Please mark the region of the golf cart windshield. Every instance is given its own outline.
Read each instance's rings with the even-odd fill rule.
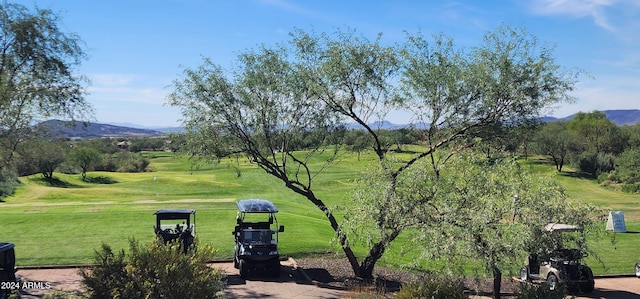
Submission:
[[[156,232],[163,231],[175,234],[179,234],[185,231],[188,231],[194,234],[195,232],[195,210],[159,210],[154,213],[156,216],[156,227],[155,225]]]
[[[270,230],[259,229],[248,229],[243,231],[243,243],[248,244],[256,245],[263,244],[274,244],[277,242],[273,238],[274,231]]]

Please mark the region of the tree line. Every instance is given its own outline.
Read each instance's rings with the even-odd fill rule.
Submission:
[[[557,171],[562,171],[565,165],[571,165],[579,172],[588,177],[597,178],[600,183],[609,186],[613,186],[625,192],[636,193],[640,190],[640,163],[640,124],[621,126],[617,126],[601,111],[581,112],[569,121],[547,123],[538,130],[534,137],[534,152],[549,157],[555,166]]]

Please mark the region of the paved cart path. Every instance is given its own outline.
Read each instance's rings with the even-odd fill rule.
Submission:
[[[298,268],[294,260],[290,259],[281,263],[281,275],[277,278],[269,278],[259,272],[251,273],[246,281],[240,277],[238,271],[230,262],[210,264],[212,267],[219,268],[227,273],[227,287],[223,293],[224,298],[314,298],[323,299],[348,297],[351,293],[345,290],[320,287],[310,282],[302,269]],[[52,289],[69,290],[78,290],[82,289],[81,280],[77,268],[57,268],[53,269],[20,269],[17,273],[25,281],[35,282],[30,289],[25,289],[22,298],[26,299],[41,298]],[[596,278],[595,291],[590,295],[575,297],[581,299],[601,299],[605,298],[628,299],[640,299],[640,279],[633,277],[616,277],[612,278]],[[483,296],[473,296],[470,298],[479,299],[491,298]]]
[[[319,287],[307,280],[301,269],[298,268],[293,259],[281,261],[281,275],[276,278],[271,278],[258,271],[250,273],[247,280],[240,278],[238,270],[234,268],[231,262],[219,263],[211,263],[212,267],[219,268],[227,273],[227,286],[223,293],[224,298],[232,299],[237,298],[316,298],[345,298],[349,291],[324,288]],[[32,288],[23,290],[22,299],[40,298],[54,289],[65,290],[82,290],[81,279],[77,268],[56,268],[54,269],[19,269],[17,275],[21,276],[23,281],[35,282]]]

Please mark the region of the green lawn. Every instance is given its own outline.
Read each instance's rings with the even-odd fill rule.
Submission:
[[[130,236],[145,242],[153,240],[154,212],[159,209],[174,208],[196,209],[198,240],[202,243],[210,243],[219,249],[218,257],[223,259],[232,257],[233,239],[231,233],[235,225],[236,210],[235,201],[246,198],[262,198],[272,200],[280,210],[278,217],[280,224],[285,225],[286,232],[280,235],[280,251],[287,255],[299,256],[317,252],[322,253],[335,251],[331,241],[333,234],[322,213],[305,199],[286,189],[282,183],[246,161],[240,160],[242,172],[239,178],[231,164],[236,160],[224,160],[215,165],[195,164],[185,158],[163,153],[149,155],[153,172],[141,173],[88,173],[89,177],[107,177],[118,183],[110,184],[90,184],[82,181],[80,175],[55,174],[57,185],[52,187],[37,175],[21,178],[22,183],[15,195],[0,203],[0,218],[5,227],[1,240],[16,243],[18,265],[74,264],[91,262],[95,249],[106,243],[117,249],[127,248]],[[326,198],[327,204],[333,204],[344,198],[344,194],[350,190],[354,170],[347,162],[323,171],[318,181],[317,194]]]
[[[0,222],[4,225],[0,241],[16,243],[18,265],[80,264],[92,262],[93,252],[105,242],[117,250],[127,248],[128,238],[133,237],[141,241],[153,241],[154,212],[159,209],[172,208],[197,209],[197,235],[201,243],[210,243],[219,250],[218,258],[223,259],[231,257],[233,244],[231,233],[235,224],[235,201],[246,198],[263,198],[273,201],[279,208],[278,220],[286,229],[280,236],[280,250],[282,254],[295,257],[309,254],[340,251],[331,242],[333,233],[323,215],[305,199],[285,188],[282,183],[247,161],[240,159],[241,176],[238,177],[234,167],[235,159],[224,159],[218,164],[212,165],[195,163],[185,158],[168,153],[149,154],[151,173],[88,173],[90,177],[106,176],[117,183],[110,184],[91,184],[83,182],[78,175],[54,174],[59,183],[54,187],[42,181],[40,174],[21,178],[22,184],[15,195],[0,203]],[[554,176],[563,184],[572,197],[611,209],[625,211],[628,233],[616,235],[616,244],[607,239],[592,241],[605,266],[590,257],[588,261],[596,274],[615,273],[631,273],[633,264],[640,256],[635,246],[640,241],[640,195],[625,194],[600,187],[595,181],[566,174],[559,174],[541,159],[531,159],[527,162],[532,172]],[[334,166],[324,169],[314,182],[317,195],[332,206],[347,199],[355,177],[371,163],[375,163],[375,157],[369,152],[357,160],[356,154],[340,154]],[[400,246],[393,246],[382,261],[382,265],[399,266],[412,258],[400,255]],[[361,254],[363,248],[355,248]]]

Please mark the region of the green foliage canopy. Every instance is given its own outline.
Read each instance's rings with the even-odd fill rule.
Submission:
[[[573,99],[566,93],[574,88],[575,77],[556,64],[549,48],[537,46],[536,39],[523,30],[515,30],[504,26],[486,34],[484,43],[465,52],[443,35],[436,35],[433,43],[419,34],[407,36],[407,42],[399,47],[382,45],[380,34],[373,42],[356,34],[353,30],[338,31],[333,35],[293,31],[290,44],[262,47],[239,54],[237,68],[230,75],[207,59],[199,68],[185,70],[183,77],[174,83],[175,90],[169,97],[169,103],[182,109],[187,129],[193,137],[194,154],[218,155],[236,151],[242,152],[268,173],[280,179],[292,191],[304,196],[325,213],[356,274],[363,277],[371,277],[374,266],[391,243],[407,226],[404,220],[380,215],[369,229],[380,236],[360,264],[351,250],[347,237],[326,205],[314,192],[312,180],[334,161],[335,157],[328,158],[325,165],[317,169],[310,168],[307,163],[313,155],[325,149],[320,145],[302,157],[296,155],[291,141],[310,132],[323,132],[322,140],[328,141],[333,133],[342,132],[337,124],[344,122],[356,122],[370,137],[371,147],[378,158],[380,167],[389,187],[381,196],[386,201],[376,206],[379,210],[412,201],[397,186],[399,176],[421,160],[428,160],[436,176],[452,155],[476,142],[480,131],[492,132],[497,124],[535,118],[554,104]],[[392,159],[388,153],[388,143],[371,122],[384,119],[392,109],[408,113],[421,131],[426,149],[404,160]],[[416,219],[407,219],[414,224]]]
[[[2,50],[0,57],[0,168],[8,167],[13,158],[15,151],[31,132],[30,128],[34,122],[51,117],[58,116],[74,120],[92,115],[92,109],[85,99],[83,85],[87,81],[84,77],[77,75],[74,69],[85,57],[81,41],[77,35],[63,32],[59,26],[60,18],[48,9],[36,9],[32,11],[19,4],[5,2],[0,3],[0,43]]]
[[[99,151],[95,148],[83,147],[77,147],[72,149],[70,156],[71,161],[77,165],[82,169],[82,177],[86,179],[86,172],[92,168],[95,165],[101,161],[101,155]]]
[[[584,227],[585,231],[573,240],[565,240],[565,245],[573,245],[586,251],[584,236],[601,228],[596,218],[605,214],[592,206],[577,203],[567,198],[562,188],[550,178],[534,178],[512,158],[490,161],[470,151],[453,156],[436,174],[427,160],[421,160],[401,174],[393,186],[386,180],[384,172],[374,169],[367,171],[367,175],[360,178],[343,224],[352,241],[357,240],[371,246],[384,237],[384,232],[373,230],[382,220],[392,227],[402,228],[409,236],[404,249],[411,252],[422,252],[421,259],[415,260],[443,261],[443,270],[452,272],[468,269],[469,264],[479,266],[475,270],[492,275],[497,286],[493,294],[499,294],[502,273],[512,271],[514,266],[522,263],[522,257],[531,252],[545,255],[556,249],[559,242],[556,235],[542,234],[542,228],[549,222],[569,223]]]

